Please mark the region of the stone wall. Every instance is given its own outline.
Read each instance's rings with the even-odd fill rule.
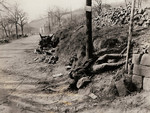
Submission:
[[[133,54],[133,60],[132,58],[133,68],[133,72],[132,81],[133,83],[136,87],[138,91],[142,90],[142,89],[146,91],[150,91],[150,54]]]

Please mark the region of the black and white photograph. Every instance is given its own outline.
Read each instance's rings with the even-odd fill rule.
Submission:
[[[150,113],[150,0],[0,0],[0,113]]]

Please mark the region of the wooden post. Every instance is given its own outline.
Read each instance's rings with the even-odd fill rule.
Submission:
[[[141,8],[142,0],[138,0],[138,8]]]
[[[137,0],[132,0],[132,6],[130,19],[129,30],[128,42],[127,47],[127,51],[126,62],[125,69],[128,70],[128,65],[130,53],[130,47],[132,38],[133,30],[133,20],[134,16],[135,2]]]
[[[51,28],[50,21],[50,12],[48,12],[48,22],[49,34],[51,32]]]
[[[92,33],[92,0],[86,0],[86,28],[87,26],[86,31],[87,38],[86,47],[86,53],[87,59],[89,59],[93,57],[93,48]]]
[[[71,11],[71,25],[72,23],[72,19],[73,15],[72,12],[72,8]]]
[[[127,1],[125,0],[125,3],[127,9]]]
[[[53,26],[54,24],[54,19],[53,12],[50,13],[51,18],[51,22],[50,20],[51,23],[51,26]],[[52,27],[51,27],[51,31],[52,31]]]

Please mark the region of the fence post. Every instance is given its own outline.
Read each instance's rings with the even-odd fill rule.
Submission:
[[[133,31],[133,20],[134,16],[135,2],[137,0],[132,0],[132,4],[131,13],[129,27],[129,33],[128,38],[127,51],[126,62],[125,67],[126,71],[128,69],[128,65],[130,54],[130,49],[132,37]]]
[[[48,24],[49,34],[51,31],[51,27],[50,20],[51,22],[50,17],[50,12],[48,12]]]

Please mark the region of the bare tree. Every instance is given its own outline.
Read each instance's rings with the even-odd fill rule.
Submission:
[[[4,0],[0,0],[0,5],[1,5],[3,9],[0,13],[1,15],[0,19],[0,23],[1,27],[5,33],[6,37],[10,36],[12,33],[13,26],[15,26],[16,36],[18,39],[18,24],[21,28],[22,35],[24,35],[24,26],[27,22],[27,16],[25,12],[18,7],[20,6],[16,3],[14,6],[10,7],[7,7],[5,4]]]
[[[138,0],[138,8],[141,8],[142,2],[142,0]]]
[[[15,25],[11,22],[9,17],[7,16],[1,16],[0,14],[0,26],[3,31],[4,32],[6,37],[9,37],[12,33],[13,25]]]
[[[7,29],[9,37],[11,35],[12,35],[14,23],[11,22],[9,16],[8,19],[8,24]]]
[[[54,22],[54,13],[53,9],[49,8],[48,13],[48,22],[49,26],[48,24],[49,32],[50,33],[52,29],[51,26],[53,26]]]
[[[97,14],[97,15],[101,15],[102,9],[102,0],[94,0],[94,9]]]
[[[27,15],[24,11],[20,10],[18,14],[19,17],[18,24],[21,28],[22,37],[24,34],[24,25],[27,24]]]
[[[15,4],[12,9],[13,10],[9,11],[10,19],[11,22],[15,24],[16,35],[18,39],[18,26],[19,18],[19,14],[20,10],[19,9],[19,5],[17,4]]]
[[[61,23],[63,15],[65,12],[64,10],[57,7],[56,8],[54,14],[59,24],[60,27],[61,25]]]
[[[8,12],[10,12],[10,8],[8,6],[7,2],[4,0],[0,0],[0,7],[1,5],[0,14],[0,25],[2,32],[3,30],[3,35],[5,35],[7,37],[11,35],[13,24],[9,21],[10,19],[11,18],[7,15],[9,15]]]
[[[6,8],[8,10],[9,9],[6,5],[6,4],[5,0],[0,0],[0,7],[1,5],[0,11],[4,11]]]
[[[3,0],[0,0],[0,6],[3,6]],[[0,10],[1,11],[3,11],[1,7]]]
[[[8,24],[8,20],[5,18],[1,16],[0,17],[0,25],[2,29],[6,36],[7,37],[8,37],[7,28]]]

